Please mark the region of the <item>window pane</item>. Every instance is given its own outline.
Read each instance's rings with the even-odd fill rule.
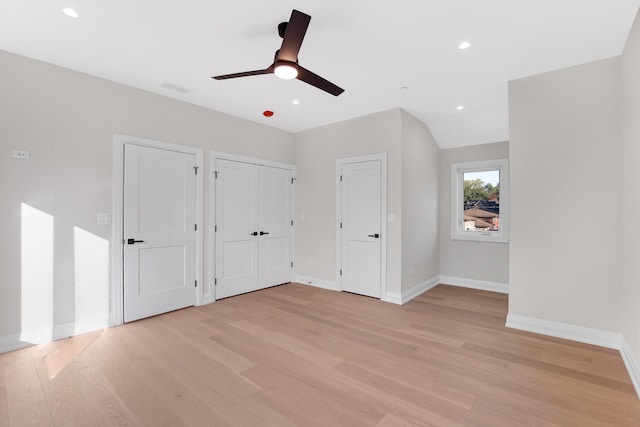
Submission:
[[[463,178],[464,179],[463,190],[464,230],[469,231],[487,232],[488,231],[499,231],[500,227],[500,170],[488,170],[480,172],[465,172]]]

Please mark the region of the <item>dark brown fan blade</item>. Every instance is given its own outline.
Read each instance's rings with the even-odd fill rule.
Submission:
[[[298,72],[297,79],[307,83],[333,95],[337,96],[344,92],[344,89],[341,88],[325,79],[310,71],[301,66],[298,66]]]
[[[297,61],[298,54],[311,18],[310,16],[294,9],[289,20],[281,47],[276,59],[281,60],[295,62]]]
[[[252,76],[272,73],[274,69],[273,65],[266,69],[237,73],[222,75],[211,77],[217,80],[221,80],[234,78]]]

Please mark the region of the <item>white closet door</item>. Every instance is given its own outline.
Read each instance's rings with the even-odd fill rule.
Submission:
[[[275,167],[259,166],[259,222],[260,226],[259,247],[259,289],[292,281],[292,171]]]
[[[195,301],[196,221],[196,181],[194,169],[196,162],[195,155],[186,153],[126,144],[124,157],[124,321],[127,322],[193,305]]]
[[[342,219],[341,248],[342,290],[372,297],[380,298],[381,294],[381,194],[381,172],[382,168],[380,159],[371,161],[343,164],[342,169],[342,184],[341,193]]]
[[[258,169],[255,165],[239,162],[217,159],[216,164],[217,178],[215,182],[216,188],[216,243],[215,247],[216,289],[215,295],[217,299],[252,291],[258,289],[258,247],[259,237],[258,182],[259,176]]]

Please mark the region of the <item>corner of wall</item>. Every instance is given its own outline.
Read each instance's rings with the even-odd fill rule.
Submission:
[[[624,363],[626,367],[639,399],[640,399],[640,365],[638,361],[639,359],[633,353],[623,334],[621,341],[620,352]]]

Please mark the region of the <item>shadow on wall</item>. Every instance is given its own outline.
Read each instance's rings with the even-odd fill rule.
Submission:
[[[75,316],[73,324],[65,325],[54,325],[54,261],[55,257],[54,248],[55,237],[53,216],[22,202],[21,209],[21,318],[20,342],[30,344],[40,344],[59,338],[105,328],[109,325],[109,241],[78,227],[73,227],[74,241],[74,304]]]

